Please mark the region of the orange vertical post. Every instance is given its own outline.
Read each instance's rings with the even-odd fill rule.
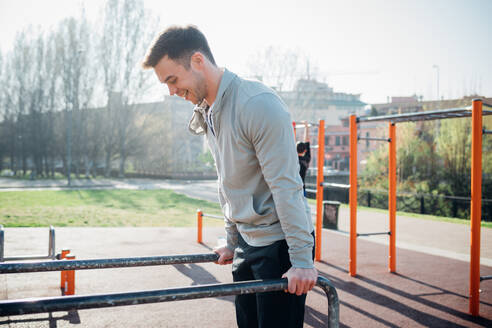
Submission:
[[[325,136],[324,127],[324,120],[320,120],[318,130],[318,156],[317,179],[316,198],[317,202],[316,219],[316,231],[315,260],[320,262],[321,258],[322,238],[322,230],[323,192],[323,188],[322,184],[324,179],[324,140]]]
[[[469,311],[472,316],[479,316],[479,299],[480,277],[480,244],[481,222],[482,164],[482,100],[473,100],[472,105],[472,148],[471,171],[471,215],[470,220],[471,224],[470,263],[470,280],[469,303]]]
[[[357,143],[358,139],[357,130],[357,119],[355,115],[350,115],[350,156],[349,167],[350,173],[349,177],[350,189],[349,197],[350,217],[350,230],[349,265],[349,274],[352,276],[356,276],[356,259],[357,255],[356,251],[357,239],[357,172]]]
[[[198,210],[197,213],[197,241],[198,243],[202,243],[202,234],[203,216],[203,212],[200,210]]]
[[[60,287],[61,289],[65,289],[65,283],[67,280],[67,276],[66,271],[61,271],[60,274]],[[65,259],[69,252],[71,251],[68,249],[62,249],[61,253],[60,254],[60,260],[61,260]]]
[[[388,202],[389,214],[389,230],[390,234],[389,249],[389,255],[388,270],[393,273],[396,272],[396,181],[396,127],[395,123],[391,122],[389,124],[389,136],[390,140],[389,145],[389,170],[388,174],[389,184]]]
[[[73,270],[68,270],[70,271],[66,271],[66,280],[65,291],[65,295],[74,295],[75,293],[75,271]],[[66,259],[69,260],[75,260],[75,256],[73,255],[66,255]]]
[[[61,271],[60,275],[61,275],[60,283],[60,287],[63,291],[64,290],[66,286],[66,282],[67,278],[66,277],[66,272],[68,271]],[[68,249],[62,249],[60,256],[60,260],[62,260],[66,258],[66,257],[70,252],[70,250]]]
[[[292,122],[294,133],[294,139],[297,140],[296,137],[296,122],[294,121]]]

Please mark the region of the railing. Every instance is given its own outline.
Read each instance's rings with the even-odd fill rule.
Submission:
[[[288,288],[288,280],[284,278],[275,280],[260,280],[221,284],[216,284],[145,291],[77,296],[50,297],[0,301],[0,316],[5,316],[60,311],[67,311],[96,308],[142,304],[203,298],[256,293],[284,290]],[[133,258],[100,259],[88,260],[72,260],[26,263],[0,264],[0,273],[42,272],[47,271],[94,269],[174,264],[210,262],[218,261],[218,254],[201,254],[179,255]],[[337,292],[335,288],[328,279],[319,275],[316,285],[325,291],[328,301],[328,327],[338,327],[339,321],[339,302]]]
[[[9,261],[35,260],[44,259],[50,259],[54,260],[56,256],[55,253],[55,230],[53,226],[49,227],[48,255],[33,255],[15,256],[5,257],[4,250],[4,232],[3,225],[0,225],[0,262]]]

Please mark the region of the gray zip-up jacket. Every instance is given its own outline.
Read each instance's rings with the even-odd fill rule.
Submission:
[[[237,245],[237,236],[238,232],[249,245],[257,247],[269,245],[278,240],[285,239],[289,247],[289,255],[293,267],[304,268],[312,268],[313,226],[307,202],[303,194],[303,186],[299,171],[299,166],[291,120],[285,104],[274,91],[259,82],[242,79],[225,68],[220,84],[211,115],[213,131],[206,124],[207,107],[196,106],[189,127],[190,131],[195,134],[206,134],[209,146],[215,160],[218,175],[219,199],[225,219],[227,238],[227,247],[234,250]]]

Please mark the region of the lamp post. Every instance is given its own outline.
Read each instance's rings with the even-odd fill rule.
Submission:
[[[438,65],[434,64],[432,67],[436,69],[437,75],[437,100],[440,100],[439,89],[439,74],[440,70]]]

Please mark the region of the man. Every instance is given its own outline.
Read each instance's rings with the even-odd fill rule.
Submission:
[[[305,295],[316,284],[317,272],[313,264],[314,235],[311,218],[306,213],[308,208],[303,192],[290,117],[281,99],[270,89],[258,82],[244,80],[227,70],[217,66],[204,35],[194,26],[181,27],[170,27],[158,36],[151,46],[143,64],[143,68],[153,68],[160,82],[167,84],[171,95],[178,95],[196,105],[189,126],[190,131],[195,134],[205,134],[217,167],[220,203],[224,214],[227,245],[214,250],[219,255],[218,264],[233,264],[234,281],[288,277],[288,292],[271,292],[236,296],[236,319],[239,327],[303,327]]]
[[[309,165],[311,158],[310,147],[309,124],[305,121],[303,122],[304,130],[304,136],[303,141],[299,141],[297,144],[297,150],[300,167],[300,175],[303,183],[304,195],[306,195],[305,188],[305,178]]]

